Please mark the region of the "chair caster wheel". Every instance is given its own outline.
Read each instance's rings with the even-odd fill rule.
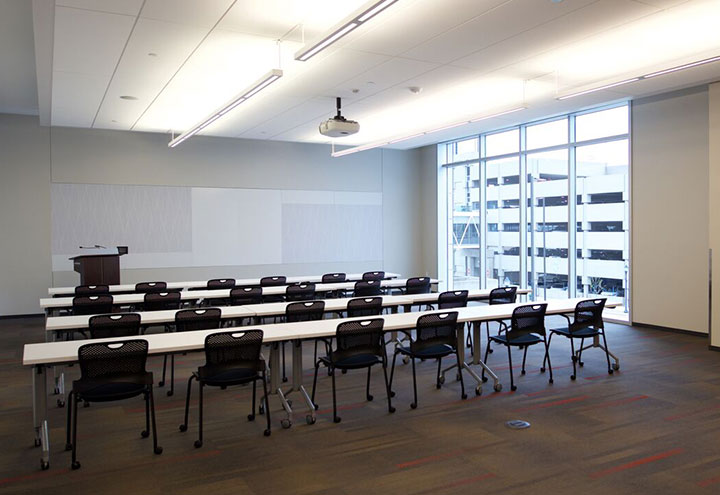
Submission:
[[[186,424],[181,424],[179,427],[179,431],[182,432],[186,432],[188,427],[187,426]]]
[[[576,380],[576,374],[575,376],[574,374],[570,376],[571,380],[574,380],[572,381]]]
[[[406,355],[404,358],[403,356],[402,362],[403,360],[403,364],[407,364],[411,361],[410,360]]]
[[[390,391],[390,397],[393,398],[397,395],[396,394],[394,391]]]
[[[476,396],[480,396],[482,393],[482,387],[479,385],[475,387],[475,392]]]
[[[463,393],[461,396],[462,401],[463,400],[466,400],[467,398],[468,397],[466,393]]]
[[[612,368],[612,369],[616,371],[620,369],[619,363],[615,362],[617,363],[613,363]]]
[[[493,388],[494,388],[494,391],[499,392],[503,389],[501,388],[503,388],[501,383],[496,383]]]
[[[73,461],[71,465],[71,469],[74,470],[80,469],[81,465],[78,461]],[[48,465],[49,467],[49,462]]]
[[[442,384],[438,382],[437,384],[436,382],[436,387],[437,389],[441,389],[442,388]]]
[[[495,350],[491,348],[490,350],[489,348],[489,353],[493,353],[494,351]]]
[[[266,437],[271,435],[271,430],[267,429],[262,433],[266,436]]]
[[[55,387],[53,392],[54,394],[55,395],[59,395],[60,392],[58,387]]]
[[[147,438],[149,436],[149,432],[147,430],[143,430],[141,433],[141,437],[143,438]]]
[[[374,398],[374,396],[372,395],[367,395],[366,397],[367,401],[372,401]]]
[[[286,418],[286,419],[281,420],[281,424],[282,428],[287,429],[289,429],[292,425],[292,424],[291,420]]]
[[[525,375],[526,373],[526,371],[525,370],[521,370],[521,375]]]
[[[339,423],[341,422],[341,418],[339,417],[334,417],[334,423]]]
[[[348,369],[347,371],[347,369],[344,369],[342,370],[341,371],[342,374],[347,374]]]
[[[315,417],[311,414],[307,414],[305,420],[306,418],[306,423],[309,425],[315,424],[316,422],[316,417]]]
[[[34,446],[37,447],[41,446],[41,440],[39,438],[35,438],[34,441]]]
[[[202,447],[203,443],[202,441],[198,440],[197,439],[194,443],[194,447],[197,448],[198,448]]]
[[[168,390],[166,394],[169,397],[173,396],[174,392],[172,390]]]
[[[255,415],[254,414],[250,414],[247,417],[249,422],[250,421],[254,421],[255,417]]]
[[[488,377],[484,376],[482,376],[482,380],[483,382],[487,382],[488,381]]]
[[[72,449],[72,444],[70,443],[66,443],[65,446],[65,451],[71,451]]]
[[[554,382],[554,381],[551,377],[548,382],[551,384],[555,383]]]
[[[612,375],[614,372],[612,369],[609,369],[608,372],[608,374]]]
[[[65,405],[65,401],[61,399],[57,399],[56,403],[58,408],[63,408]]]
[[[417,403],[414,402],[410,404],[411,409],[416,409],[417,407]]]
[[[541,367],[540,370],[541,373],[544,373],[546,371],[545,367]]]
[[[314,409],[317,411],[319,409],[319,405],[317,403],[313,403]]]
[[[48,470],[50,466],[49,462],[45,461],[41,461],[41,470]],[[79,463],[78,466],[79,468]]]
[[[163,452],[163,448],[160,446],[154,448],[154,454],[159,455],[161,455]]]
[[[517,386],[513,385],[511,387],[511,391],[515,391],[517,390]]]
[[[438,379],[438,385],[441,385],[445,383],[445,378],[444,374],[441,374]],[[440,386],[437,387],[440,388]]]
[[[580,361],[578,361],[578,365],[581,367],[585,366],[584,365],[584,362]]]
[[[282,378],[282,380],[284,383],[288,381],[288,379],[286,376]]]
[[[157,385],[159,387],[163,387],[165,384],[165,382],[163,381],[159,381]]]
[[[258,410],[259,414],[263,415],[265,413],[265,409],[263,405],[260,405]]]
[[[389,413],[394,413],[396,410],[397,409],[393,406],[392,406],[390,407],[389,408]]]

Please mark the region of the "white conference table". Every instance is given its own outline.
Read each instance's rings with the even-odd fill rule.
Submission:
[[[180,301],[194,301],[206,299],[225,298],[229,297],[231,289],[219,289],[215,290],[207,290],[185,291],[180,292]],[[72,308],[73,297],[50,297],[40,299],[40,306],[45,312],[48,317],[56,310]],[[144,301],[145,294],[139,293],[113,295],[113,305],[126,305],[139,304]],[[315,284],[316,292],[331,292],[341,290],[354,290],[355,282],[343,282],[345,283]],[[277,295],[285,295],[288,285],[262,288],[262,296]],[[393,279],[391,280],[384,280],[380,282],[382,288],[402,288],[406,286],[407,279]],[[431,284],[438,284],[438,279],[431,279]]]
[[[303,386],[302,357],[301,341],[333,337],[339,322],[365,320],[369,318],[346,318],[315,321],[252,326],[264,330],[264,343],[271,345],[270,367],[271,371],[271,389],[279,396],[288,415],[287,422],[292,423],[292,409],[284,397],[290,392],[297,391],[301,393],[308,408],[307,422],[315,422],[315,412],[313,404]],[[24,345],[23,365],[33,367],[33,416],[36,446],[42,446],[41,468],[47,469],[50,463],[47,412],[47,367],[78,362],[78,350],[82,345],[107,341],[135,340],[139,337],[117,338],[29,344]],[[454,309],[458,314],[458,323],[472,323],[476,350],[470,364],[464,361],[465,324],[457,326],[458,350],[463,368],[477,381],[476,394],[482,393],[482,380],[469,366],[481,365],[494,381],[494,390],[499,391],[503,388],[497,377],[480,359],[480,323],[511,318],[514,309],[527,303],[482,305]],[[202,351],[206,336],[219,331],[246,331],[248,327],[231,328],[147,335],[140,337],[148,342],[149,355]],[[373,318],[383,318],[385,332],[411,331],[414,327],[418,318],[423,315],[446,311],[424,311],[392,314]],[[293,385],[289,392],[284,392],[280,388],[280,367],[279,344],[284,341],[293,341],[293,365]],[[546,315],[573,314],[576,304],[584,298],[549,300]],[[619,359],[611,353],[617,370],[619,366]],[[607,302],[605,307],[616,307],[619,303]],[[595,339],[592,346],[600,347],[599,341]]]
[[[181,290],[206,288],[208,280],[197,280],[194,281],[167,282],[167,290]],[[306,276],[288,276],[286,280],[287,284],[306,282],[318,283],[322,281],[322,275],[310,275]],[[53,296],[66,295],[70,296],[74,295],[75,287],[53,287],[48,289],[48,295]],[[131,293],[135,292],[135,284],[109,285],[109,293]],[[247,278],[245,279],[236,279],[235,284],[236,287],[252,286],[259,286],[261,278]],[[357,281],[362,280],[363,273],[346,274],[346,281]],[[398,278],[400,274],[389,272],[385,272],[385,279],[393,279]]]

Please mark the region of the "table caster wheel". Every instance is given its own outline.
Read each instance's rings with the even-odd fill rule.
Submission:
[[[291,420],[286,418],[286,419],[281,420],[281,424],[282,428],[287,429],[289,429],[292,425],[292,424]]]
[[[179,431],[182,432],[186,432],[188,427],[184,424],[181,424],[179,427]]]
[[[78,461],[74,461],[73,463],[72,461],[71,468],[72,470],[76,470],[80,468],[81,466],[81,465]],[[49,468],[49,464],[48,462],[48,466]],[[42,468],[42,465],[41,466]]]
[[[65,401],[61,399],[57,399],[57,407],[59,408],[63,408],[65,405]]]
[[[612,369],[616,371],[620,369],[619,363],[615,362],[614,364],[613,362]]]
[[[482,380],[483,382],[487,382],[488,381],[488,377],[484,376],[482,376]]]
[[[410,361],[409,357],[405,356],[404,358],[403,356],[402,362],[403,360],[403,364],[408,364]]]
[[[444,374],[442,374],[439,376],[438,383],[441,385],[445,383],[445,378]]]
[[[480,396],[482,393],[482,387],[483,386],[479,385],[475,387],[475,392],[476,396]]]
[[[194,443],[194,447],[197,448],[198,448],[202,447],[203,443],[202,441],[198,440],[197,439]]]
[[[309,414],[307,415],[306,416],[306,423],[309,425],[315,424],[316,423],[316,419],[313,415]]]
[[[493,388],[496,392],[500,392],[502,389],[503,388],[501,383],[496,383]]]
[[[45,461],[41,461],[41,470],[48,470],[50,466],[49,462]],[[73,469],[77,469],[74,467],[73,465]],[[79,464],[78,462],[78,466],[79,468]]]
[[[163,448],[160,446],[158,446],[154,448],[154,454],[159,455],[163,453]]]
[[[267,429],[266,430],[265,429],[263,433],[264,435],[265,436],[270,436],[271,434],[271,430]]]
[[[149,436],[149,432],[147,430],[143,430],[141,433],[141,437],[143,438],[147,438]]]

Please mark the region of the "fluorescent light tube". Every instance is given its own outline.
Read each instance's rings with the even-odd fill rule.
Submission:
[[[642,76],[643,79],[646,79],[682,70],[706,64],[718,61],[720,61],[720,56],[716,56],[711,58],[698,61],[667,69],[655,72]]]
[[[613,83],[590,89],[570,94],[563,96],[557,98],[557,100],[563,100],[595,92],[635,82],[641,79],[641,77],[637,77]]]
[[[197,124],[170,141],[168,146],[172,148],[186,140],[228,113],[236,107],[244,102],[283,76],[283,71],[278,69],[273,69],[245,90],[239,95],[237,95],[222,107],[214,112]]]
[[[295,54],[295,60],[302,61],[306,61],[352,31],[390,6],[399,0],[381,0],[359,14],[355,16],[330,34],[308,48],[304,48]]]

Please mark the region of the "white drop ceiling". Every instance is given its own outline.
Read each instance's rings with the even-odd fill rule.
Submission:
[[[34,0],[37,76],[40,97],[28,102],[26,84],[0,88],[0,111],[38,113],[49,125],[181,134],[274,67],[286,74],[277,82],[202,131],[202,135],[323,143],[331,142],[317,132],[318,123],[334,114],[334,96],[343,96],[343,114],[361,123],[361,133],[335,142],[356,145],[413,133],[523,105],[527,110],[398,143],[392,147],[409,148],[590,106],[720,80],[720,62],[559,102],[559,96],[720,54],[720,0],[405,0],[401,0],[308,62],[296,62],[292,55],[307,42],[320,39],[352,13],[374,2],[357,0]],[[10,0],[13,15],[27,19],[27,0]],[[54,34],[44,37],[51,46],[39,46],[38,29]],[[40,16],[38,10],[54,3],[54,16]],[[409,92],[410,85],[423,88],[419,95]],[[3,14],[0,27],[13,25]],[[8,56],[0,49],[3,71]],[[15,37],[29,36],[18,28]]]

